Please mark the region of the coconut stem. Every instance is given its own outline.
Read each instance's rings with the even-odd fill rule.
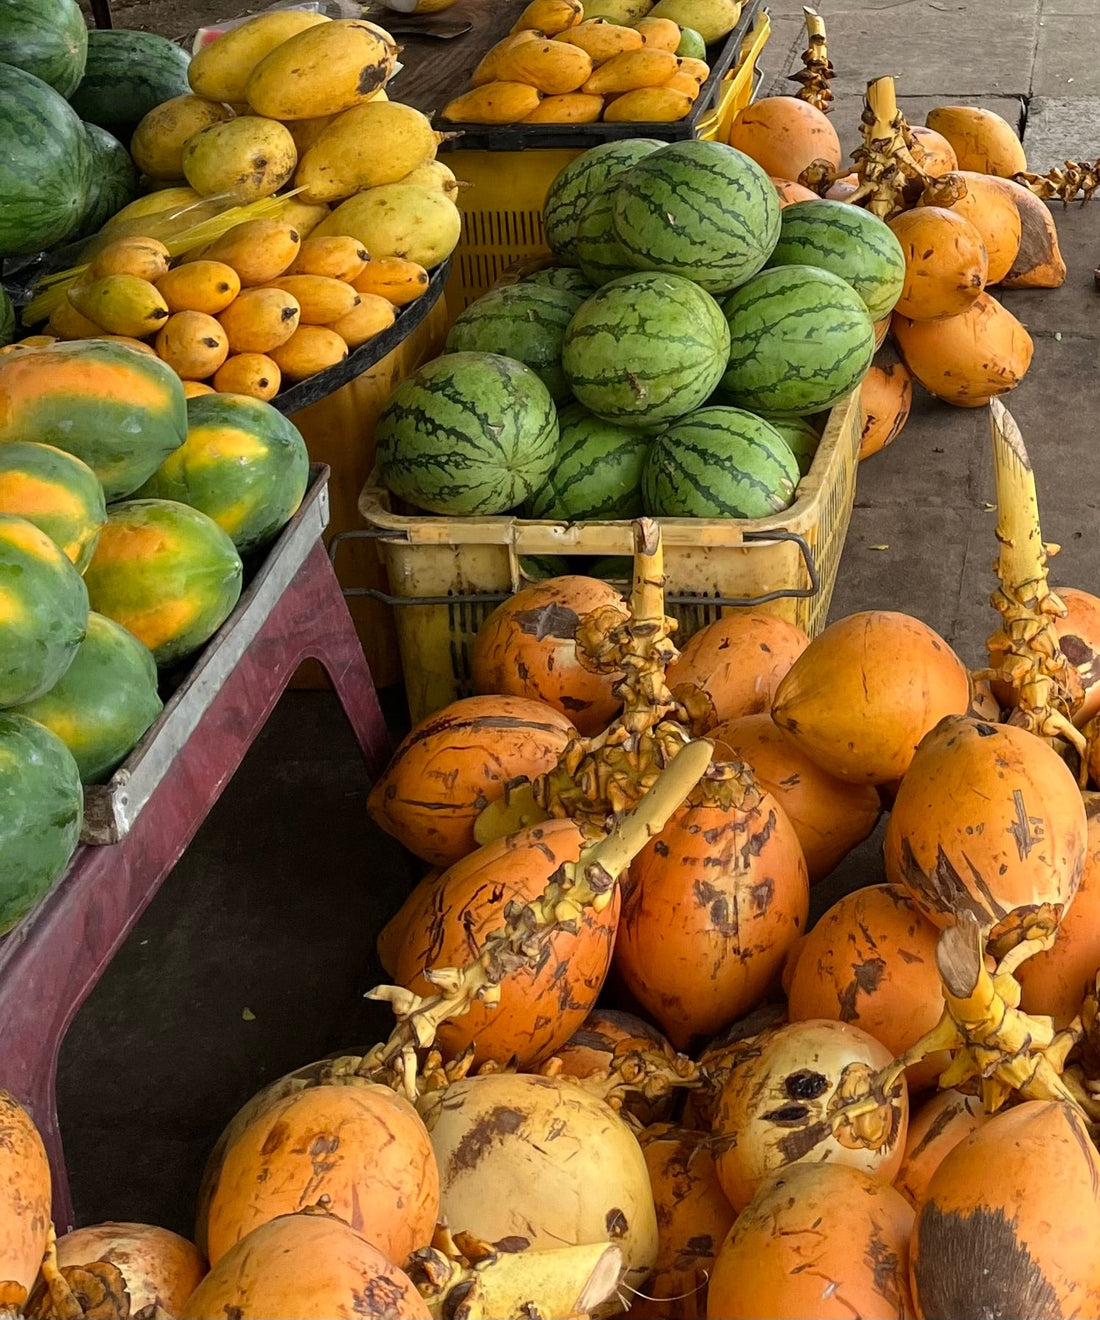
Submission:
[[[1073,726],[1072,717],[1082,702],[1083,692],[1079,673],[1062,652],[1055,622],[1067,613],[1064,602],[1049,588],[1047,562],[1060,548],[1042,541],[1034,474],[1019,428],[1006,408],[997,399],[990,402],[990,422],[996,480],[998,512],[996,535],[1000,547],[996,570],[1000,586],[989,599],[1002,618],[1002,626],[988,641],[991,668],[983,676],[998,680],[1011,689],[1014,709],[1009,721],[1050,743],[1068,742],[1078,753],[1080,782],[1087,782],[1086,738]]]
[[[661,1050],[635,1046],[622,1055],[612,1057],[605,1074],[596,1073],[582,1078],[565,1077],[560,1057],[554,1056],[541,1065],[538,1071],[543,1076],[561,1077],[582,1087],[587,1093],[603,1100],[627,1122],[637,1122],[622,1106],[628,1098],[639,1096],[650,1102],[658,1100],[679,1089],[695,1089],[703,1085],[705,1078],[701,1067],[685,1055],[677,1053],[672,1060]]]
[[[804,6],[803,10],[808,41],[807,48],[802,54],[803,68],[788,77],[801,85],[796,97],[805,101],[824,113],[829,113],[834,98],[829,84],[835,75],[828,51],[824,20],[812,7]]]
[[[1100,160],[1091,163],[1064,161],[1064,167],[1057,167],[1042,175],[1024,171],[1012,176],[1014,181],[1026,187],[1043,200],[1061,199],[1065,207],[1080,194],[1081,205],[1088,202],[1100,187]]]

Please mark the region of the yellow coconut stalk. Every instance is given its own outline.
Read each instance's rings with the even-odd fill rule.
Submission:
[[[1093,162],[1081,162],[1065,161],[1063,167],[1057,167],[1042,175],[1025,171],[1014,174],[1013,180],[1028,188],[1043,200],[1061,199],[1065,206],[1079,196],[1082,204],[1088,202],[1100,187],[1100,160]]]
[[[804,6],[803,10],[808,41],[807,48],[802,54],[803,68],[788,78],[801,84],[796,97],[807,102],[824,113],[829,113],[834,96],[829,85],[835,74],[828,52],[826,32],[823,18],[812,7]]]

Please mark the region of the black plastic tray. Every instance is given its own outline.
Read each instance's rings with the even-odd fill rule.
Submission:
[[[739,57],[744,39],[753,26],[764,0],[745,0],[738,23],[723,41],[707,49],[707,61],[711,71],[688,115],[679,121],[654,123],[607,123],[602,121],[583,125],[539,125],[533,124],[489,125],[454,122],[435,117],[435,127],[442,132],[461,133],[460,137],[441,144],[439,152],[472,150],[514,151],[529,148],[585,149],[609,141],[643,137],[659,139],[670,142],[696,138],[699,123],[717,104],[724,78]]]

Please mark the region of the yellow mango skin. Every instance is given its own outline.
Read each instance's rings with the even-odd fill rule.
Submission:
[[[268,284],[286,272],[298,255],[301,241],[298,231],[284,220],[263,219],[245,222],[230,229],[205,250],[203,259],[224,263],[235,271],[242,286],[248,287]]]
[[[281,372],[274,360],[265,354],[246,352],[229,356],[213,377],[213,387],[217,392],[234,393],[269,401],[275,397],[281,386]]]
[[[46,327],[47,331],[64,340],[71,340],[95,337],[100,334],[100,327],[79,312],[68,300],[58,304],[51,314]]]
[[[371,294],[360,294],[358,304],[346,315],[331,324],[329,328],[341,337],[350,349],[354,349],[373,338],[393,324],[396,314],[394,305],[384,297]]]
[[[273,282],[272,287],[280,288],[294,296],[300,305],[300,325],[327,325],[350,313],[359,301],[359,294],[350,284],[336,278],[317,275],[301,274],[285,276]]]
[[[248,79],[258,63],[293,36],[309,28],[329,22],[328,18],[318,14],[286,10],[256,16],[248,22],[230,30],[194,56],[188,70],[188,81],[196,94],[210,100],[234,103],[245,103]]]
[[[170,99],[149,111],[139,123],[131,139],[130,152],[139,169],[152,180],[165,181],[183,178],[183,149],[189,139],[203,129],[233,118],[233,113],[226,105],[194,95],[185,94]]]
[[[201,201],[201,196],[191,187],[182,186],[174,188],[162,189],[136,199],[120,210],[104,224],[104,232],[127,224],[132,221],[144,220],[166,212],[177,210]]]
[[[561,95],[545,97],[539,105],[523,122],[530,123],[591,123],[599,120],[604,108],[604,97],[576,92]]]
[[[1027,171],[1026,155],[1020,139],[1009,123],[996,113],[986,109],[963,106],[944,106],[931,110],[926,117],[926,126],[941,134],[955,150],[960,170],[1011,178],[1015,173]]]
[[[586,5],[586,19],[604,18],[617,24],[631,25],[644,16],[653,8],[651,0],[592,0],[594,2]]]
[[[641,49],[644,44],[642,33],[637,29],[613,23],[604,19],[591,19],[558,35],[556,40],[577,46],[585,51],[596,65],[627,51]]]
[[[214,387],[204,382],[189,379],[182,382],[185,398],[189,398],[198,397],[202,395],[215,393]]]
[[[377,26],[361,20],[336,20],[298,33],[266,56],[254,69],[247,83],[246,99],[258,114],[281,120],[295,120],[340,113],[369,100],[372,94],[384,85],[393,72],[397,51],[397,43]]]
[[[547,95],[559,95],[575,91],[592,75],[593,65],[590,56],[578,46],[549,39],[539,39],[515,46],[502,54],[497,66],[499,80],[526,83]]]
[[[349,236],[332,236],[304,240],[294,261],[286,273],[290,275],[306,274],[329,277],[350,282],[360,275],[369,259],[369,255],[359,242]]]
[[[580,89],[587,94],[619,94],[642,88],[659,87],[680,69],[680,59],[668,51],[643,49],[628,51],[613,57],[600,65],[584,83]]]
[[[169,316],[167,305],[152,283],[133,275],[121,274],[107,276],[85,285],[71,287],[67,295],[77,311],[109,333],[140,339],[156,331]]]
[[[289,130],[276,120],[253,116],[244,116],[204,129],[188,140],[183,151],[184,174],[189,184],[204,197],[229,193],[238,204],[247,204],[271,195],[292,177],[297,163],[297,151]]]
[[[88,282],[111,275],[129,274],[153,283],[168,271],[171,256],[164,244],[154,239],[133,237],[116,240],[100,250],[89,264],[84,280]]]
[[[604,122],[674,122],[683,118],[690,110],[696,98],[681,91],[666,87],[635,89],[615,98],[604,112]]]
[[[439,160],[432,160],[424,163],[396,182],[404,184],[440,189],[450,201],[456,202],[462,186],[451,169]]]
[[[401,184],[391,184],[365,191],[341,204],[315,232],[317,236],[348,234],[358,239],[373,258],[400,257],[429,269],[443,261],[456,248],[461,232],[461,216],[457,208],[440,190]]]
[[[447,121],[486,124],[505,124],[518,122],[534,111],[542,98],[540,93],[532,86],[526,83],[511,81],[492,81],[476,88],[452,100],[443,110],[441,118]]]
[[[705,61],[689,57],[680,57],[680,72],[688,72],[701,83],[706,81],[710,74],[710,67]]]
[[[241,289],[240,279],[233,268],[221,261],[202,259],[176,267],[155,282],[171,313],[190,311],[215,316],[236,299]]]
[[[288,121],[285,125],[290,132],[295,143],[300,161],[337,117],[333,114],[314,118]]]
[[[475,88],[491,82],[499,80],[498,65],[505,53],[514,47],[532,41],[542,39],[543,34],[537,31],[526,29],[504,38],[489,49],[476,67],[470,81],[471,88]]]
[[[584,17],[583,5],[580,0],[531,0],[522,13],[511,31],[515,34],[524,30],[532,30],[553,36],[581,23]]]
[[[400,103],[386,101],[358,106],[337,116],[300,161],[295,177],[295,186],[307,189],[301,196],[308,202],[331,202],[345,199],[364,189],[397,182],[420,165],[434,158],[437,140],[429,119],[414,108]]]
[[[300,201],[297,197],[293,197],[283,204],[278,213],[278,218],[292,227],[304,241],[331,212],[330,207],[325,204],[307,204]]]
[[[675,53],[680,43],[681,31],[680,25],[670,19],[647,15],[636,22],[635,29],[642,35],[646,48],[660,49]]]
[[[268,354],[288,339],[299,326],[300,306],[293,296],[275,288],[252,288],[243,290],[241,294],[218,318],[227,336],[231,353],[254,352]]]
[[[213,375],[228,356],[228,340],[222,325],[210,315],[193,311],[183,311],[170,316],[158,333],[155,343],[156,352],[183,380],[203,380]]]
[[[698,97],[701,85],[699,81],[689,72],[680,70],[661,86],[665,88],[679,91],[689,96],[693,102]]]
[[[690,27],[699,32],[708,46],[724,38],[736,25],[740,17],[742,6],[739,0],[659,0],[649,12],[650,16],[670,19],[683,27]]]
[[[395,257],[369,260],[360,275],[351,282],[357,291],[364,297],[376,295],[384,298],[393,306],[404,306],[421,296],[429,287],[429,276],[426,269],[414,262]]]
[[[286,342],[272,351],[271,356],[280,368],[284,379],[294,382],[306,379],[344,360],[348,354],[348,346],[338,333],[331,329],[316,325],[304,325],[294,332]]]

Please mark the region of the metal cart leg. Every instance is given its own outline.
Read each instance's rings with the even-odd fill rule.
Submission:
[[[110,0],[89,0],[96,29],[111,29],[113,25]]]

